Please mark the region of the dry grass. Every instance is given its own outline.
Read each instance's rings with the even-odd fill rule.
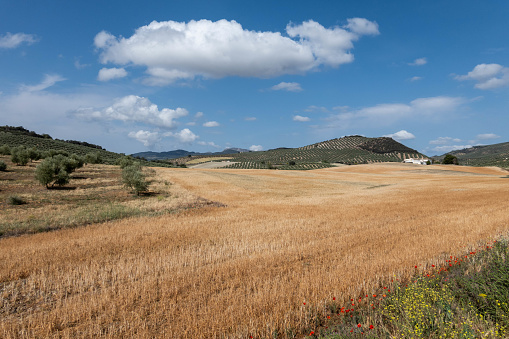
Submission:
[[[230,160],[234,158],[228,157],[205,157],[203,158],[199,158],[191,160],[187,162],[186,161],[186,165],[190,165],[199,164],[207,162],[216,161],[216,160],[223,161]]]
[[[169,181],[159,179],[153,170],[145,169],[148,175],[148,180],[152,181],[149,194],[139,197],[129,193],[122,185],[120,180],[121,170],[118,166],[89,164],[73,173],[69,184],[61,188],[47,189],[35,180],[34,176],[35,168],[39,162],[30,163],[26,166],[17,166],[12,164],[8,157],[0,156],[2,160],[8,163],[8,171],[0,173],[0,237],[31,233],[87,225],[92,223],[118,219],[134,216],[173,212],[186,208],[199,202],[199,198],[187,191],[173,187]],[[12,205],[7,202],[12,195],[18,196],[27,203],[22,205]]]
[[[213,170],[157,169],[158,177],[201,197],[226,204],[225,208],[207,207],[166,216],[133,218],[86,227],[0,240],[0,337],[98,337],[236,338],[280,336],[289,337],[308,329],[314,315],[319,314],[334,296],[339,305],[349,298],[378,286],[380,281],[396,274],[400,277],[411,275],[416,264],[431,264],[444,255],[463,252],[468,244],[472,245],[509,229],[506,200],[509,181],[503,177],[508,173],[498,169],[386,164],[351,166],[304,172],[259,170]]]

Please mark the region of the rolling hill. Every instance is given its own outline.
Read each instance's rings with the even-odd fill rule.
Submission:
[[[30,131],[22,127],[0,126],[0,146],[6,145],[10,147],[24,146],[29,148],[33,147],[41,151],[46,151],[53,150],[66,152],[69,154],[75,154],[83,156],[89,153],[98,153],[103,162],[108,164],[112,164],[119,158],[126,156],[123,154],[107,151],[100,146],[85,142],[73,140],[67,140],[53,139],[49,134],[37,134],[36,132]],[[159,166],[170,166],[167,162],[142,161],[142,165]]]
[[[227,155],[233,163],[225,168],[252,168],[303,169],[312,169],[328,167],[332,166],[331,163],[351,164],[361,164],[379,162],[400,162],[408,158],[426,158],[426,156],[390,138],[385,137],[375,138],[370,138],[356,135],[338,138],[298,148],[279,148],[266,151],[240,153]],[[175,159],[179,163],[184,163],[196,157]]]
[[[457,157],[460,165],[477,166],[496,166],[504,168],[509,168],[509,142],[495,144],[482,146],[476,146],[460,150],[452,151],[446,154],[451,154]],[[439,157],[435,157],[438,159],[443,159],[445,154]]]

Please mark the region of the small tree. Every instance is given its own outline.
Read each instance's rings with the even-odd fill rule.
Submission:
[[[141,164],[138,162],[136,162],[123,168],[122,173],[122,181],[125,187],[131,190],[138,195],[142,192],[147,191],[149,184],[144,173],[142,171]]]
[[[62,186],[70,182],[70,174],[78,167],[77,161],[66,157],[62,155],[56,155],[56,156],[49,158],[44,159],[36,168],[35,175],[36,179],[43,185],[47,188],[51,188],[48,186],[51,185],[52,188],[55,184],[61,186]]]
[[[0,161],[0,171],[5,171],[7,167],[7,166],[4,161]]]
[[[7,145],[2,145],[4,146],[0,146],[0,155],[10,155],[11,153],[11,148]]]
[[[24,146],[19,146],[12,149],[11,150],[11,160],[12,162],[17,164],[18,165],[24,166],[28,163],[29,159],[29,154],[27,150]]]
[[[446,154],[444,158],[442,163],[445,164],[451,164],[458,165],[458,160],[456,156],[450,154]]]
[[[27,150],[28,156],[30,160],[31,161],[35,161],[41,159],[41,155],[43,154],[33,147],[28,149]]]

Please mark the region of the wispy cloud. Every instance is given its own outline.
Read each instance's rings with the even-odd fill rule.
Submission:
[[[307,122],[310,121],[310,118],[308,117],[298,115],[294,115],[296,116],[293,116],[293,121],[303,122]]]
[[[20,87],[21,91],[28,92],[33,92],[42,91],[54,85],[58,82],[65,81],[66,79],[61,76],[56,74],[52,75],[46,74],[43,79],[42,82],[36,85],[23,85]]]
[[[293,82],[282,82],[277,85],[271,87],[272,90],[280,90],[292,92],[298,92],[303,91],[299,83]]]
[[[16,48],[23,44],[31,45],[32,44],[38,41],[37,37],[35,35],[22,33],[17,33],[13,34],[8,32],[4,35],[0,37],[0,48],[11,49]]]
[[[409,65],[414,66],[421,66],[427,64],[427,59],[424,57],[420,58],[418,58],[413,61],[412,63],[408,63]]]

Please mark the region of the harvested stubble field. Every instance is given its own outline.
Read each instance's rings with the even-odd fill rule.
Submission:
[[[410,276],[416,264],[429,265],[436,263],[446,255],[464,252],[466,244],[474,244],[508,230],[507,195],[509,184],[505,172],[496,168],[477,168],[391,164],[377,164],[342,167],[308,171],[156,169],[158,177],[203,198],[223,203],[227,207],[208,207],[165,216],[133,218],[85,227],[10,238],[0,239],[0,337],[135,337],[208,338],[291,337],[309,331],[314,316],[321,316],[334,296],[340,307],[352,298],[373,289],[394,275],[402,278]]]

